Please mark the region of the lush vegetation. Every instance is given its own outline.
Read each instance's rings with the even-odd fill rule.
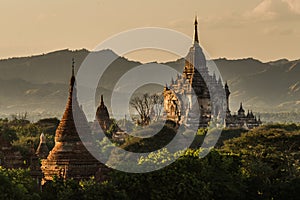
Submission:
[[[247,186],[251,186],[248,190],[249,194],[254,195],[256,191],[263,199],[269,199],[273,198],[278,199],[291,199],[296,198],[300,187],[300,127],[293,124],[286,125],[274,124],[261,127],[260,128],[245,134],[240,137],[226,141],[224,146],[222,147],[221,152],[237,155],[241,161],[241,169],[246,178],[245,182]]]
[[[21,117],[13,116],[12,120],[4,119],[0,119],[0,139],[6,143],[7,145],[12,147],[13,151],[19,151],[24,159],[24,163],[27,164],[30,156],[32,145],[36,149],[39,143],[39,138],[41,133],[44,133],[47,139],[47,144],[50,150],[54,145],[54,139],[55,131],[58,125],[59,121],[57,118],[49,118],[40,120],[35,123],[31,123],[31,122],[25,118],[27,117],[22,115]]]
[[[216,148],[203,158],[199,159],[199,153],[206,150],[200,148],[202,139],[207,133],[206,129],[199,130],[191,147],[187,150],[182,152],[177,160],[163,169],[143,174],[133,174],[112,170],[107,181],[98,184],[93,178],[77,182],[71,179],[64,181],[58,178],[45,184],[41,191],[30,177],[29,170],[23,169],[15,169],[11,170],[0,168],[0,199],[101,199],[297,199],[300,188],[300,126],[293,124],[271,124],[249,131],[238,129],[232,129],[224,130]],[[138,139],[137,137],[129,137],[121,147],[127,150],[138,152],[145,152],[160,148],[169,142],[176,133],[176,129],[172,124],[168,124],[157,134],[151,138]],[[38,137],[41,130],[51,136],[55,130],[54,121],[50,123],[49,119],[34,124],[28,123],[16,126],[11,124],[1,129],[2,131],[7,130],[6,138],[10,139],[15,146],[22,147],[22,142],[16,143],[21,137]],[[140,159],[138,163],[145,166],[154,165],[164,161],[175,155],[163,149],[159,152]],[[155,125],[151,125],[147,131],[155,130]],[[109,151],[108,146],[102,151]],[[12,123],[7,121],[1,124]]]
[[[13,200],[18,199],[23,200],[31,200],[40,199],[40,196],[39,191],[34,181],[31,177],[29,173],[29,170],[21,169],[5,169],[1,167],[0,168],[0,199],[3,200]]]

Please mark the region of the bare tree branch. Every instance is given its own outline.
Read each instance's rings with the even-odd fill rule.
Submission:
[[[151,95],[147,93],[146,93],[141,96],[138,96],[131,99],[130,102],[131,107],[135,109],[139,115],[140,117],[139,124],[143,125],[147,125],[152,121],[156,121],[158,120],[161,113],[161,111],[163,107],[163,96],[161,95],[155,94]]]

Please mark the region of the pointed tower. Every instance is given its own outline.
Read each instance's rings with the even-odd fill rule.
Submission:
[[[195,16],[194,27],[195,27],[194,32],[194,43],[198,43],[199,45],[198,32],[198,26],[197,28],[198,24],[197,16]]]
[[[231,112],[229,106],[229,97],[231,93],[230,92],[227,82],[225,84],[225,88],[226,102],[227,106],[226,104],[227,108],[226,111],[226,115],[229,116],[231,115]]]
[[[73,59],[72,68],[72,76],[70,80],[69,93],[68,99],[64,113],[59,125],[56,131],[55,138],[55,146],[51,151],[46,159],[42,160],[42,169],[44,176],[43,182],[50,180],[55,176],[61,177],[65,179],[68,178],[72,178],[76,180],[86,179],[90,177],[95,175],[98,170],[99,170],[100,164],[90,153],[85,147],[79,135],[77,130],[80,130],[80,133],[84,132],[88,136],[91,132],[86,118],[78,103],[77,99],[76,90],[76,85],[74,71],[74,61]],[[74,118],[76,118],[76,127],[75,123]]]
[[[212,112],[211,107],[211,101],[208,87],[207,83],[209,82],[209,77],[210,77],[206,63],[206,59],[202,49],[199,42],[198,29],[198,22],[197,17],[195,17],[194,26],[194,41],[193,45],[190,49],[188,54],[186,58],[187,62],[190,66],[187,68],[191,69],[188,71],[193,74],[188,75],[192,80],[190,81],[192,89],[197,97],[197,102],[190,102],[191,110],[194,110],[193,105],[197,105],[194,103],[197,103],[200,110],[200,126],[206,126],[209,120],[210,116]],[[183,74],[187,73],[184,70]],[[189,99],[193,99],[190,96]]]
[[[100,104],[97,109],[96,114],[96,118],[100,126],[104,132],[104,133],[108,130],[109,130],[111,123],[111,122],[108,110],[104,103],[103,96],[104,95],[101,95],[101,99]]]
[[[195,17],[194,26],[194,38],[193,45],[190,49],[188,54],[186,58],[186,60],[194,66],[200,72],[202,76],[207,76],[208,74],[208,70],[206,64],[206,59],[202,49],[200,46],[199,38],[198,33],[198,23],[197,16]]]
[[[39,157],[38,158],[42,159],[46,159],[49,153],[49,150],[46,143],[46,138],[44,134],[45,133],[41,133],[40,138],[40,142],[35,154]]]
[[[262,124],[261,119],[259,114],[258,119],[258,123],[259,125]]]
[[[194,40],[190,49],[185,59],[185,63],[182,75],[178,75],[175,81],[168,88],[167,85],[164,89],[164,108],[166,115],[166,119],[173,121],[179,124],[185,123],[193,126],[194,127],[206,127],[210,119],[211,113],[211,101],[208,86],[206,83],[209,82],[210,78],[206,64],[206,59],[202,49],[199,44],[198,27],[198,21],[196,16],[194,23]]]
[[[240,104],[240,107],[238,111],[238,116],[243,117],[245,116],[245,110],[243,108],[242,101]]]

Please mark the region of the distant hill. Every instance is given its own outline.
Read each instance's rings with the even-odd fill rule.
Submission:
[[[300,111],[299,107],[300,93],[300,76],[299,78],[300,70],[300,60],[293,61],[281,60],[267,63],[263,63],[257,60],[250,58],[246,59],[234,60],[219,59],[215,61],[224,79],[227,80],[231,91],[231,99],[233,107],[237,108],[240,101],[244,102],[246,109],[252,109],[256,111],[267,112]]]
[[[67,97],[68,89],[68,84],[71,72],[71,59],[75,58],[77,69],[90,52],[84,49],[73,51],[66,49],[41,55],[26,57],[0,60],[0,117],[7,116],[11,114],[21,113],[26,111],[30,114],[36,116],[50,115],[60,117],[64,109]],[[232,112],[237,110],[240,102],[243,101],[245,109],[249,109],[255,112],[300,112],[300,60],[290,61],[283,59],[266,63],[261,62],[252,58],[233,60],[228,60],[223,58],[214,60],[224,80],[228,82],[231,93],[230,104]],[[121,76],[129,70],[142,63],[127,60],[126,58],[118,57],[108,68],[100,80],[96,96],[96,102],[98,102],[100,94],[104,94],[106,104],[110,106],[111,91]],[[174,62],[162,63],[172,67],[180,72],[182,71],[184,62],[182,58]],[[103,56],[108,55],[115,55],[110,49],[92,53]],[[147,90],[159,91],[162,87],[157,87],[149,86]]]

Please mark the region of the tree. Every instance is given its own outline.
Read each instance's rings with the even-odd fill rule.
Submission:
[[[157,121],[159,120],[163,109],[163,105],[164,99],[162,95],[154,94],[153,93],[152,97],[154,104],[153,109],[155,113],[155,116],[154,120]]]
[[[53,181],[49,181],[44,185],[42,194],[41,195],[41,199],[46,200],[63,200],[68,199],[77,200],[100,200],[126,199],[130,199],[126,195],[125,190],[117,190],[117,188],[109,182],[103,182],[99,183],[94,180],[94,177],[87,180],[82,180],[78,182],[72,179],[65,180],[55,177]]]
[[[40,199],[38,192],[39,191],[36,191],[35,183],[30,174],[28,169],[7,169],[0,167],[0,200],[3,199],[8,200],[12,199],[29,200],[36,200]]]
[[[112,138],[113,134],[117,132],[118,130],[119,132],[119,128],[117,123],[115,119],[111,119],[111,124],[108,130],[107,130],[105,134],[110,138]]]
[[[16,140],[18,139],[17,135],[15,130],[10,127],[6,124],[0,124],[0,137],[3,137],[3,139],[10,143],[11,143]]]
[[[137,96],[131,99],[130,101],[130,105],[138,112],[140,119],[138,120],[138,124],[143,126],[145,125],[149,125],[151,121],[151,120],[156,121],[158,120],[161,113],[163,103],[163,99],[162,95],[155,94],[151,95],[147,93],[146,93],[141,96]]]
[[[287,188],[293,187],[294,191],[299,191],[300,168],[299,159],[300,134],[299,129],[300,127],[294,124],[273,124],[260,127],[243,134],[239,137],[228,140],[222,148],[221,151],[226,153],[239,155],[241,159],[241,169],[245,178],[245,182],[247,186],[247,196],[251,199],[289,199],[285,196],[287,193]],[[288,195],[292,194],[291,189]]]
[[[14,114],[11,115],[12,120],[11,123],[17,125],[23,125],[28,124],[31,122],[28,119],[28,113],[26,112],[24,113]]]
[[[205,158],[201,159],[199,157],[199,152],[202,150],[188,150],[178,159],[173,163],[162,169],[147,173],[126,173],[118,171],[112,171],[111,180],[118,190],[124,190],[130,199],[245,199],[245,187],[243,183],[243,178],[240,171],[240,161],[239,157],[232,155],[224,155],[214,151],[210,152]],[[160,151],[160,152],[152,154],[145,158],[139,163],[145,167],[151,165],[156,165],[157,163],[164,162],[168,157],[173,155],[165,151]]]

